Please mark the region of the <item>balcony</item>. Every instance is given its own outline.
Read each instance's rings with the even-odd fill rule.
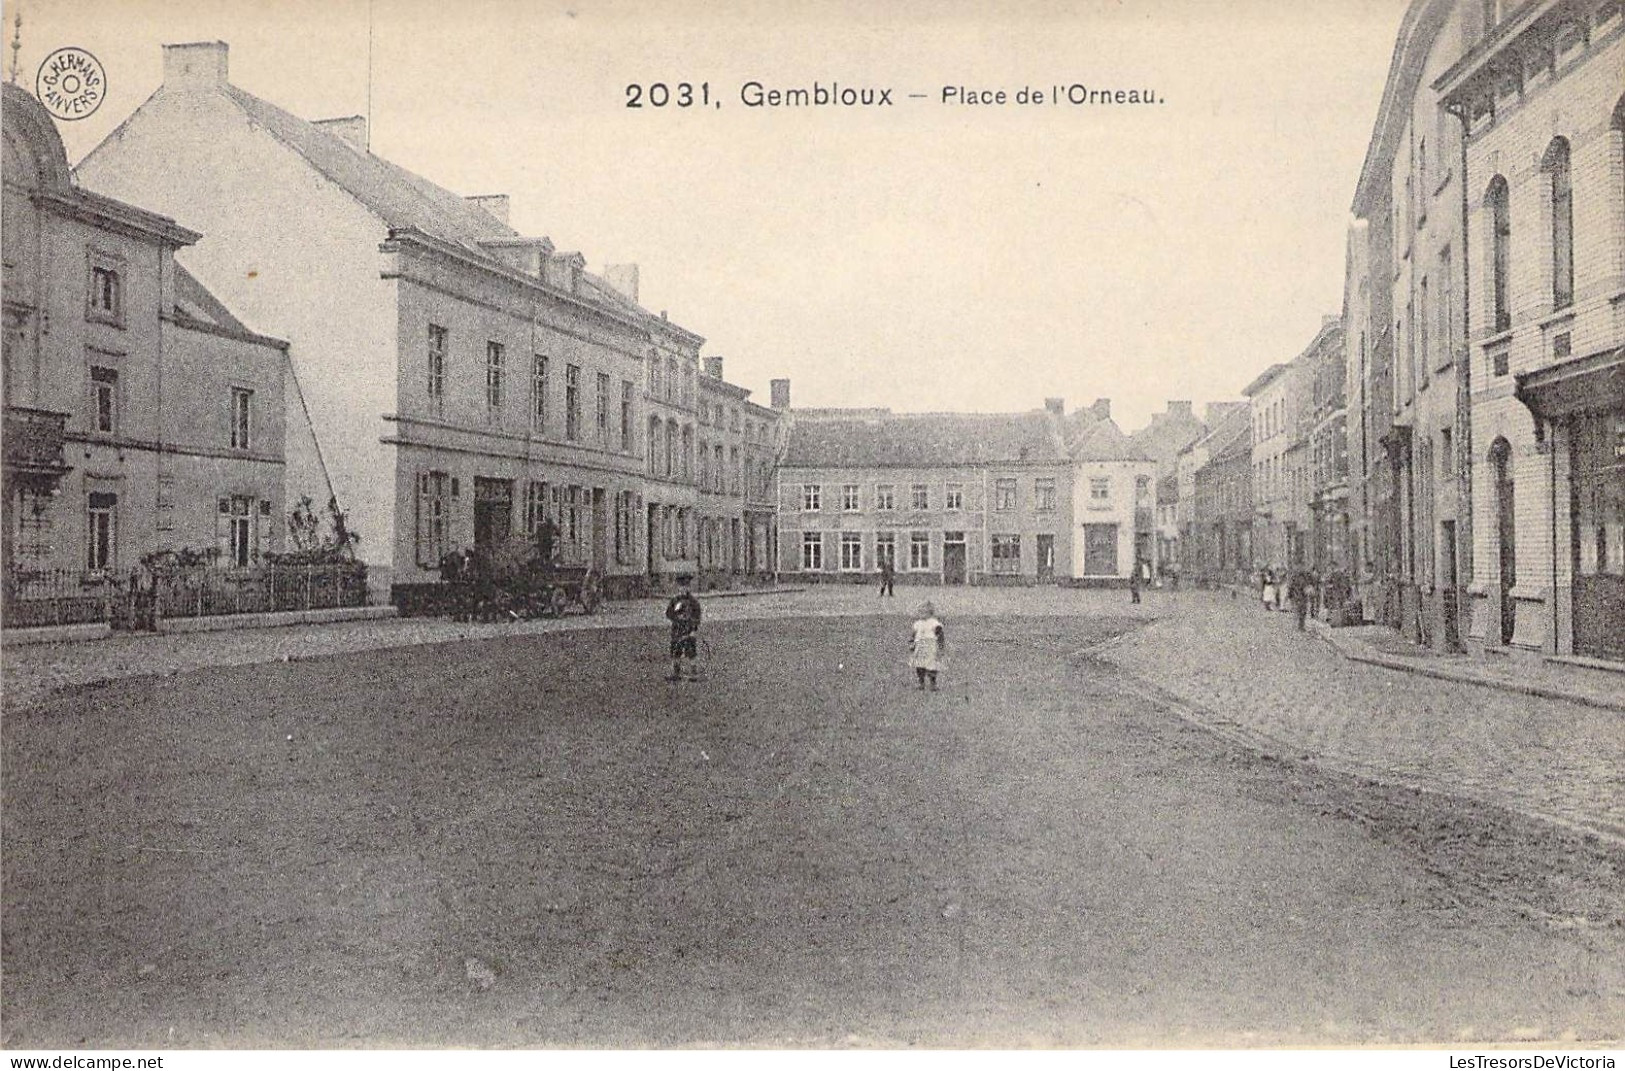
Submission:
[[[3,461],[6,479],[37,490],[50,491],[59,486],[61,478],[71,470],[65,463],[64,446],[64,431],[67,414],[7,405],[4,411],[3,432]]]

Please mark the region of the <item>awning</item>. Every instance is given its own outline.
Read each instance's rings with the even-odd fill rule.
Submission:
[[[1535,415],[1547,419],[1557,419],[1581,411],[1625,408],[1625,346],[1620,346],[1537,370],[1517,375],[1515,394]]]

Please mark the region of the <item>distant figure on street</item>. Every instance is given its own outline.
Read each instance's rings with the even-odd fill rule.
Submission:
[[[946,648],[944,628],[942,622],[936,617],[933,605],[928,600],[918,609],[919,617],[913,623],[910,644],[910,664],[915,670],[919,689],[926,690],[928,682],[930,691],[937,691],[938,678]]]
[[[1288,598],[1292,605],[1296,616],[1297,630],[1304,631],[1308,609],[1309,591],[1308,577],[1305,570],[1300,568],[1292,570],[1288,584]]]
[[[1141,584],[1141,566],[1137,561],[1132,568],[1129,580],[1129,587],[1131,595],[1131,604],[1139,604],[1141,600],[1140,592]]]
[[[1268,610],[1278,606],[1279,599],[1276,573],[1271,568],[1266,568],[1261,571],[1261,601],[1264,608]]]
[[[667,679],[674,682],[682,679],[682,663],[685,658],[690,661],[691,679],[698,680],[697,651],[697,642],[702,612],[699,602],[691,590],[691,576],[681,575],[676,578],[680,592],[669,600],[664,616],[671,622],[670,641],[670,656],[673,662],[672,673]]]
[[[883,597],[888,596],[894,597],[894,567],[890,556],[882,554],[879,561],[880,575],[880,582],[879,595]]]

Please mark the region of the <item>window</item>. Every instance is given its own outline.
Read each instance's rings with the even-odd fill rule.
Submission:
[[[230,433],[230,446],[234,449],[246,450],[251,448],[251,422],[253,391],[242,388],[231,388]]]
[[[929,498],[927,484],[913,484],[911,488],[911,509],[915,511],[924,511],[929,509]]]
[[[860,508],[859,484],[844,484],[842,488],[842,512],[857,512]]]
[[[1052,478],[1036,478],[1034,487],[1035,503],[1034,509],[1041,511],[1053,511],[1056,507],[1056,480]]]
[[[1089,490],[1091,503],[1104,503],[1110,499],[1110,479],[1106,477],[1095,477],[1089,479]]]
[[[991,540],[991,561],[990,568],[993,573],[1016,574],[1020,572],[1020,535],[992,535]]]
[[[877,534],[875,538],[875,559],[877,569],[882,561],[889,563],[894,567],[896,563],[896,542],[894,533],[884,532]]]
[[[1454,290],[1452,256],[1451,249],[1447,246],[1440,251],[1438,275],[1439,283],[1437,304],[1438,308],[1438,337],[1443,349],[1435,365],[1436,370],[1444,371],[1453,363],[1455,349],[1453,296]]]
[[[802,511],[817,511],[821,509],[821,485],[815,484],[804,484],[802,490]]]
[[[526,481],[524,508],[524,530],[528,539],[533,543],[537,541],[540,530],[547,515],[547,494],[548,486],[546,481]]]
[[[118,325],[122,322],[122,299],[121,278],[117,259],[93,252],[87,299],[87,319]]]
[[[995,481],[995,499],[994,510],[999,511],[1008,511],[1016,509],[1017,481],[1013,478],[1000,478]]]
[[[862,538],[860,533],[854,532],[843,532],[841,536],[840,549],[840,567],[842,571],[853,572],[862,570]]]
[[[448,336],[445,327],[429,323],[428,328],[427,374],[426,381],[427,395],[438,404],[444,394],[445,360]]]
[[[228,499],[221,498],[219,505],[223,526],[223,556],[230,565],[241,568],[249,566],[257,557],[254,541],[253,510],[254,500],[245,496],[233,496]]]
[[[500,409],[503,403],[503,381],[504,345],[493,341],[488,341],[486,359],[486,399],[488,414]]]
[[[532,398],[531,415],[533,429],[538,432],[544,431],[546,426],[549,367],[548,356],[537,354],[533,356],[532,383],[531,392]]]
[[[651,417],[647,431],[647,471],[651,476],[658,475],[659,442],[661,435],[662,426],[658,418]]]
[[[629,380],[623,380],[621,392],[620,421],[621,452],[630,453],[634,452],[633,431],[633,401],[634,383]]]
[[[693,481],[694,459],[694,433],[692,425],[684,425],[681,434],[681,453],[680,457],[681,471],[681,479],[686,482]]]
[[[823,546],[822,533],[815,531],[804,531],[802,537],[801,569],[811,571],[817,571],[823,568],[822,552]]]
[[[729,454],[728,476],[729,480],[729,493],[734,494],[739,494],[743,491],[741,485],[742,479],[741,475],[742,469],[740,464],[739,451],[738,447],[730,447]]]
[[[116,493],[92,492],[87,495],[87,569],[94,571],[112,569],[116,565],[117,505]]]
[[[427,471],[418,473],[415,545],[418,565],[435,568],[447,550],[447,533],[451,495],[456,482],[443,471]]]
[[[91,429],[98,434],[116,434],[118,430],[118,374],[116,370],[106,367],[92,366],[90,370],[90,391]]]
[[[945,509],[949,511],[958,511],[963,509],[963,485],[958,483],[948,483],[945,489]]]
[[[1440,435],[1439,458],[1441,475],[1447,477],[1454,474],[1455,464],[1452,429],[1446,428],[1441,430]]]
[[[651,357],[649,361],[648,376],[648,390],[651,397],[659,398],[662,388],[661,383],[660,362],[658,358]]]
[[[1509,188],[1504,177],[1497,175],[1491,182],[1486,197],[1491,219],[1492,260],[1491,271],[1491,293],[1494,330],[1499,333],[1510,329],[1509,287],[1511,226],[1510,221]]]
[[[664,387],[664,396],[667,401],[672,401],[678,386],[678,372],[675,358],[667,357],[666,362],[666,379]]]
[[[571,441],[577,441],[580,436],[580,367],[572,364],[566,366],[566,410],[565,414],[566,424],[566,438]]]
[[[1567,140],[1561,137],[1553,140],[1547,151],[1542,167],[1550,182],[1552,264],[1553,268],[1553,309],[1563,309],[1572,305],[1574,298],[1573,231],[1573,203],[1569,145]]]
[[[663,435],[664,455],[664,469],[663,474],[668,478],[672,477],[676,471],[675,463],[678,446],[678,430],[675,420],[667,419]]]
[[[894,487],[890,484],[876,484],[875,507],[876,511],[892,511],[894,507]]]
[[[610,444],[609,398],[610,386],[610,376],[599,372],[596,377],[596,419],[599,444],[607,449]]]
[[[909,569],[914,570],[928,570],[930,566],[930,540],[929,533],[922,531],[915,531],[910,533],[909,560]]]

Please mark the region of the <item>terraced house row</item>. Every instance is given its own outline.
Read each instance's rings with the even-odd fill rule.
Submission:
[[[556,525],[565,560],[596,566],[610,594],[635,592],[679,572],[701,573],[708,583],[770,570],[774,519],[767,470],[779,448],[778,413],[722,379],[720,357],[701,367],[702,336],[641,306],[635,264],[588,272],[584,256],[512,228],[507,195],[459,196],[372,153],[361,117],[306,121],[231,84],[224,42],[165,46],[163,85],[79,164],[80,184],[185,221],[197,230],[184,254],[188,270],[246,322],[287,342],[289,417],[310,433],[289,439],[285,453],[285,501],[335,499],[345,511],[379,599],[396,583],[433,580],[448,550],[488,547]]]

